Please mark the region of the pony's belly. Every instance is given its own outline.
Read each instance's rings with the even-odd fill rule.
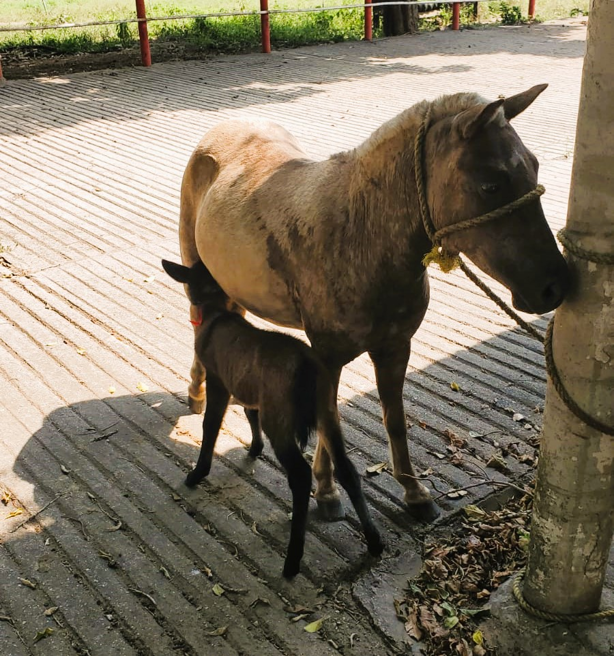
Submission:
[[[266,250],[251,238],[224,239],[214,236],[220,232],[208,231],[207,238],[196,242],[200,257],[218,283],[230,298],[255,315],[281,326],[295,328],[302,328],[301,317],[292,299],[287,286],[283,279],[268,266]]]

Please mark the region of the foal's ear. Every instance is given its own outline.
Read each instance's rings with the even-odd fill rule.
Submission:
[[[453,124],[463,139],[470,139],[493,120],[500,108],[504,102],[502,98],[485,105],[478,105],[462,112],[455,117]]]
[[[540,84],[542,85],[537,85],[521,93],[512,96],[505,99],[504,104],[504,112],[506,119],[510,120],[525,110],[548,86],[548,84]]]
[[[176,281],[181,283],[188,284],[190,277],[190,270],[188,267],[172,262],[162,259],[162,265],[167,274]]]

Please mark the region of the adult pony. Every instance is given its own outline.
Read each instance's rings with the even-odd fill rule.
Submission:
[[[404,487],[407,510],[419,519],[430,520],[439,514],[427,488],[415,478],[408,451],[402,393],[412,337],[423,320],[429,300],[428,276],[421,260],[432,247],[421,219],[415,174],[414,140],[427,112],[431,116],[421,152],[427,204],[435,230],[478,216],[518,199],[536,187],[538,166],[535,156],[525,147],[509,121],[527,108],[548,85],[541,85],[509,98],[490,102],[473,93],[460,93],[420,102],[384,124],[358,147],[318,162],[309,158],[292,135],[272,122],[230,120],[209,131],[195,149],[184,174],[181,193],[180,242],[183,263],[190,267],[200,258],[229,297],[241,307],[279,325],[303,329],[337,385],[343,365],[367,351],[373,363],[391,449],[394,478]],[[516,309],[541,314],[559,306],[569,286],[568,270],[537,199],[502,218],[447,234],[442,244],[450,255],[463,252],[481,269],[510,289]],[[333,519],[343,514],[329,456],[319,440],[314,459],[315,495],[323,515]],[[190,406],[196,412],[202,412],[204,371],[196,358],[191,369]]]

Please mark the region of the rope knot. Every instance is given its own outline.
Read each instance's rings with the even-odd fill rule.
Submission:
[[[425,254],[422,260],[422,264],[427,267],[431,264],[437,264],[444,273],[448,273],[460,266],[460,257],[452,255],[448,253],[440,245],[435,245],[429,252]]]

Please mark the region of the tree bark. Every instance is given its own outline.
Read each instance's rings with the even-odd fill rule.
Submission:
[[[379,9],[383,14],[384,36],[395,36],[414,33],[418,31],[418,21],[419,15],[417,6],[401,5],[387,6]],[[374,4],[378,4],[376,0]]]
[[[550,383],[547,392],[529,556],[524,594],[528,602],[543,610],[565,614],[594,612],[599,607],[614,526],[614,439],[586,425],[569,412]],[[567,227],[567,235],[579,246],[598,253],[614,253],[614,86],[612,82],[611,64],[614,60],[614,2],[610,0],[593,0],[589,18],[587,52],[584,64]],[[594,263],[570,255],[569,259],[574,278],[574,291],[556,313],[554,331],[554,358],[562,380],[569,393],[584,410],[607,426],[614,425],[614,266]]]

